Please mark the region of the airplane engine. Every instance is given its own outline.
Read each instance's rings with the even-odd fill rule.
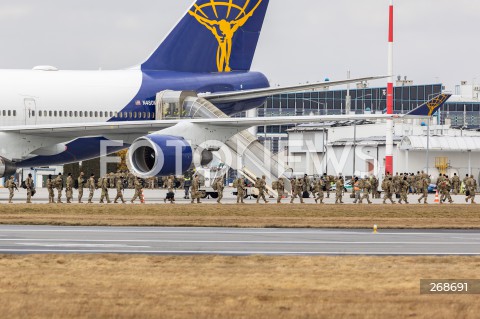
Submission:
[[[2,157],[0,157],[0,178],[4,177],[8,177],[7,178],[16,173],[17,168],[15,164],[12,162]]]
[[[153,134],[136,139],[129,149],[127,161],[129,167],[133,174],[141,178],[147,178],[159,176],[177,175],[181,175],[190,168],[193,160],[193,153],[192,148],[188,142],[184,139],[176,136]]]

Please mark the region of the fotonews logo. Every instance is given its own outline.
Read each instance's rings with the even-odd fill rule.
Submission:
[[[230,61],[232,46],[232,40],[235,34],[253,15],[263,0],[258,0],[255,6],[248,12],[246,10],[251,1],[245,0],[243,6],[233,3],[233,0],[225,1],[219,1],[211,0],[201,5],[195,4],[193,8],[189,12],[197,21],[211,31],[218,42],[218,46],[216,58],[217,66],[219,72],[231,72]]]

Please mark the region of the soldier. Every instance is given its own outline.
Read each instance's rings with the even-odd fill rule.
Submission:
[[[452,187],[451,183],[447,175],[444,179],[442,182],[439,186],[439,190],[441,195],[440,200],[440,204],[443,204],[448,198],[449,203],[452,204],[453,202],[452,197],[451,199],[450,191]]]
[[[311,189],[311,183],[310,179],[307,174],[304,174],[303,187],[303,192],[305,192],[310,193]]]
[[[82,172],[81,171],[80,175],[77,180],[78,186],[78,202],[79,204],[83,203],[82,201],[83,195],[83,191],[85,186],[85,182],[84,173]]]
[[[383,189],[385,196],[384,194],[383,204],[386,204],[386,200],[389,199],[393,205],[395,203],[392,198],[392,197],[395,192],[395,187],[393,183],[393,179],[392,177],[387,175],[389,177],[386,177],[382,183],[382,191]]]
[[[296,199],[298,195],[301,204],[304,204],[303,197],[304,181],[303,179],[299,177],[295,182],[295,185],[293,190],[293,196],[291,199],[290,203],[292,204],[294,203],[294,199]]]
[[[285,192],[285,185],[284,180],[285,179],[281,178],[277,181],[275,189],[276,190],[278,194],[277,200],[277,204],[280,204],[282,199]]]
[[[331,184],[331,183],[335,181],[334,177],[325,173],[324,172],[325,189],[325,190],[327,193],[327,198],[330,198]]]
[[[124,205],[126,202],[124,199],[123,193],[124,187],[124,181],[122,176],[118,176],[116,182],[116,186],[117,194],[114,200],[114,203],[117,203],[118,199],[122,199],[121,200]]]
[[[245,186],[244,179],[239,177],[239,178],[236,179],[233,186],[237,189],[237,204],[242,203],[240,204],[244,204],[244,196]]]
[[[102,204],[104,203],[104,199],[106,199],[107,203],[110,204],[111,202],[109,198],[108,190],[109,188],[110,183],[109,182],[109,177],[110,176],[106,175],[104,177],[100,179],[99,184],[100,187],[102,192],[101,191],[100,203]]]
[[[191,185],[191,175],[189,174],[184,176],[184,188],[185,194],[184,199],[189,199],[189,192]]]
[[[61,201],[62,193],[64,186],[63,182],[62,173],[61,174],[60,172],[55,180],[55,186],[57,190],[58,194],[57,199],[57,203],[64,203]]]
[[[201,203],[200,198],[200,191],[199,193],[200,186],[199,175],[195,175],[195,176],[192,183],[191,192],[191,203],[194,204],[196,199],[198,204],[200,204]]]
[[[95,189],[96,190],[95,175],[92,173],[88,181],[87,186],[89,189],[89,194],[88,203],[91,204],[93,203],[92,199],[93,199]]]
[[[221,204],[221,200],[223,199],[224,183],[224,179],[223,176],[220,176],[215,182],[218,194],[217,204]]]
[[[371,188],[372,199],[378,198],[377,197],[378,189],[379,185],[379,181],[377,177],[374,175],[372,175],[370,180]]]
[[[164,200],[165,204],[167,200],[172,204],[173,204],[175,200],[174,197],[174,187],[175,185],[174,176],[169,176],[169,177],[166,182],[167,194],[166,198]]]
[[[360,204],[362,204],[364,199],[366,199],[368,203],[368,204],[372,204],[372,203],[369,196],[372,186],[372,185],[370,182],[370,181],[366,175],[365,178],[363,180],[361,185],[362,189],[363,195],[360,199]]]
[[[477,183],[475,179],[474,180],[473,175],[471,175],[466,181],[465,183],[466,187],[466,193],[467,195],[465,201],[468,203],[469,200],[471,200],[471,204],[476,204],[475,199],[477,187]]]
[[[424,200],[424,204],[429,204],[427,203],[428,195],[428,188],[430,184],[431,181],[429,176],[425,173],[422,173],[422,176],[419,185],[419,190],[422,195],[418,200],[418,203],[421,203],[422,198]]]
[[[31,199],[34,188],[34,182],[33,184],[32,174],[28,174],[28,176],[26,180],[25,179],[25,184],[27,191],[27,199],[26,203],[31,203]]]
[[[398,202],[401,205],[403,200],[406,204],[409,204],[408,199],[408,195],[409,187],[408,178],[405,174],[404,179],[399,182],[400,192],[400,198]]]
[[[7,183],[6,187],[8,188],[9,192],[9,203],[13,203],[13,200],[12,202],[14,195],[14,190],[17,190],[18,192],[18,188],[14,180],[14,176],[11,176]]]
[[[131,173],[129,171],[128,176],[128,187],[129,189],[133,189],[134,187],[135,180],[135,176]]]
[[[47,181],[47,188],[49,196],[49,203],[53,203],[54,205],[55,201],[54,199],[55,197],[54,192],[55,184],[55,180],[53,180],[52,175],[49,175]]]
[[[260,198],[262,198],[263,199],[265,203],[269,203],[269,201],[267,201],[265,196],[266,184],[266,177],[264,174],[261,179],[259,178],[257,178],[257,182],[256,182],[255,186],[258,190],[259,193],[257,199],[257,205],[259,202]]]
[[[452,179],[452,183],[454,195],[458,195],[460,191],[460,187],[461,183],[459,176],[458,177],[457,173],[454,173],[454,175]]]
[[[290,180],[291,190],[291,197],[293,197],[295,192],[296,179],[295,178],[291,178]]]
[[[71,201],[73,198],[73,188],[74,184],[73,180],[72,175],[71,173],[68,173],[68,176],[66,182],[66,195],[67,203],[71,203]]]
[[[344,181],[342,176],[341,175],[337,178],[336,183],[336,199],[335,204],[342,204],[344,203],[342,199],[343,199],[344,187]]]
[[[143,185],[138,178],[135,178],[134,182],[133,186],[134,185],[135,192],[133,197],[131,201],[132,205],[138,197],[142,203],[142,199],[141,197],[142,195]]]
[[[357,202],[361,203],[360,199],[360,195],[361,189],[363,185],[363,182],[356,177],[354,178],[353,191],[354,199],[353,204],[356,204]]]
[[[317,195],[315,199],[315,201],[317,204],[319,200],[320,202],[320,204],[324,204],[323,202],[324,198],[324,194],[325,182],[323,179],[324,178],[319,178],[315,186],[315,191]]]
[[[111,189],[115,188],[115,177],[116,177],[114,173],[112,172],[110,172],[108,176],[108,188],[113,188]]]

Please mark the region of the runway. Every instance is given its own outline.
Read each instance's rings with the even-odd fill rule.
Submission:
[[[476,231],[430,230],[391,230],[381,231],[377,234],[367,230],[288,229],[248,229],[226,228],[164,228],[120,227],[63,227],[41,226],[0,226],[0,254],[67,254],[71,253],[86,254],[114,253],[123,254],[190,255],[202,255],[206,254],[239,256],[244,255],[295,255],[304,256],[329,255],[480,255],[480,233]]]

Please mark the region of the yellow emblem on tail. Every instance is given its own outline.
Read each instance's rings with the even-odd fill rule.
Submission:
[[[429,112],[428,116],[432,116],[433,114],[440,105],[441,105],[447,100],[448,96],[444,94],[441,94],[439,95],[427,103],[428,109],[429,107]]]
[[[225,1],[221,1],[209,0],[211,1],[201,5],[194,4],[194,9],[189,11],[189,14],[193,16],[197,21],[211,31],[218,42],[218,46],[216,59],[218,72],[231,72],[230,61],[232,46],[232,41],[233,37],[239,28],[243,26],[253,15],[263,0],[259,0],[252,10],[248,13],[245,11],[251,0],[246,0],[243,7],[233,3],[233,0]],[[227,11],[225,17],[219,17],[217,7],[226,7]],[[205,8],[210,8],[215,17],[209,17],[205,12]]]

